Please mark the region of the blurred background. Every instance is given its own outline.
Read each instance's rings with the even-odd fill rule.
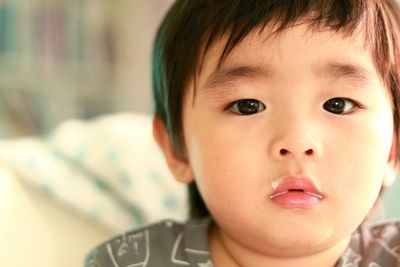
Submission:
[[[150,112],[152,108],[150,80],[150,57],[153,38],[157,27],[171,0],[5,0],[0,0],[0,138],[45,133],[67,118],[89,118],[102,114],[121,111],[133,111]]]
[[[0,258],[4,266],[60,267],[82,266],[85,256],[91,248],[116,234],[162,217],[183,217],[185,213],[183,187],[177,187],[152,139],[151,132],[151,115],[152,110],[150,66],[152,44],[158,25],[173,0],[0,0]],[[104,114],[111,116],[100,120]]]

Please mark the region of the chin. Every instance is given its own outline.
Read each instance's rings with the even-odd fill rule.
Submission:
[[[335,238],[325,239],[321,239],[321,237],[315,238],[308,236],[302,236],[290,237],[284,234],[280,239],[267,240],[262,246],[254,247],[255,251],[257,251],[262,254],[268,255],[272,255],[276,257],[303,257],[320,253],[329,249],[342,241],[340,239],[336,240]]]
[[[319,223],[319,225],[302,222],[297,222],[294,220],[288,225],[280,223],[272,225],[265,226],[264,230],[262,234],[258,231],[253,237],[248,240],[246,240],[248,245],[252,247],[252,249],[263,254],[272,254],[278,257],[281,256],[289,256],[296,257],[309,255],[321,252],[326,250],[345,239],[349,235],[346,233],[341,233],[332,225]]]

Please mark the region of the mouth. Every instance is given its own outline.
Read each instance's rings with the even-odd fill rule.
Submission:
[[[272,199],[273,199],[280,196],[281,195],[287,194],[293,192],[298,192],[306,194],[317,197],[318,198],[323,199],[323,196],[319,194],[312,192],[307,191],[300,189],[289,189],[289,190],[270,195],[269,198]]]
[[[291,177],[286,177],[275,180],[272,184],[273,190],[269,196],[269,199],[279,206],[283,208],[290,209],[308,209],[313,208],[320,204],[325,197],[318,188],[313,181],[309,178],[304,176],[299,177],[293,176],[289,176]]]

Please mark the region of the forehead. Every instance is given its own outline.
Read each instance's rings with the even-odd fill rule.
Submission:
[[[299,24],[277,33],[272,33],[274,29],[265,27],[261,32],[258,28],[251,32],[225,56],[227,35],[215,42],[204,54],[199,70],[195,87],[201,88],[205,86],[210,88],[219,79],[225,77],[233,77],[243,75],[273,77],[292,69],[296,69],[301,72],[307,70],[303,68],[311,64],[315,72],[325,73],[329,71],[346,74],[354,74],[360,78],[370,75],[377,75],[371,52],[367,47],[364,34],[360,31],[356,31],[351,35],[347,35],[341,32],[333,31],[326,28],[311,30],[308,24]]]

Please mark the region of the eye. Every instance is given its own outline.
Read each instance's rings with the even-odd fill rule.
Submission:
[[[352,111],[358,104],[354,101],[350,99],[344,98],[332,98],[327,101],[323,104],[323,108],[327,111],[336,114],[346,114]]]
[[[240,115],[250,115],[255,114],[261,112],[266,109],[266,106],[261,102],[257,100],[253,99],[243,99],[234,102],[228,106],[228,110],[232,111],[237,114]]]

